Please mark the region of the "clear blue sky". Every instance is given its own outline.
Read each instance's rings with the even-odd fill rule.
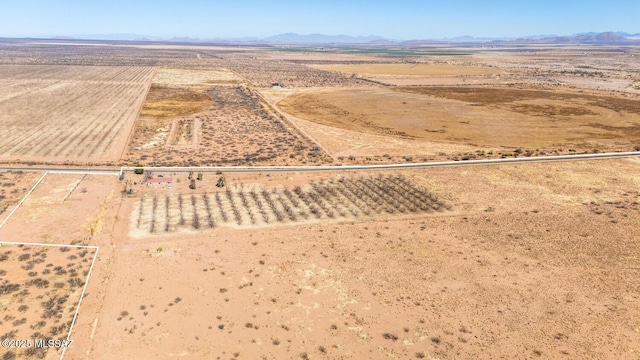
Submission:
[[[377,35],[394,39],[441,38],[468,35],[480,37],[511,37],[546,34],[569,35],[581,32],[624,31],[634,33],[640,32],[640,0],[552,0],[505,1],[501,0],[404,0],[382,1],[371,0],[317,1],[199,0],[195,1],[141,0],[0,0],[0,37],[68,36],[90,34],[132,33],[153,36],[183,36],[205,38],[250,36],[263,37],[288,32],[303,34],[313,33],[358,35]]]

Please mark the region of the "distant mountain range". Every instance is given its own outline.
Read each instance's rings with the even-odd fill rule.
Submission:
[[[265,38],[261,40],[270,43],[286,43],[309,44],[327,44],[332,43],[336,44],[355,43],[368,43],[385,40],[383,37],[377,36],[361,36],[357,37],[345,35],[329,35],[319,34],[301,35],[294,33],[286,33]]]
[[[53,39],[79,40],[125,41],[148,42],[204,43],[227,43],[268,44],[334,45],[345,44],[392,45],[401,45],[414,46],[434,44],[463,44],[467,43],[488,44],[569,44],[640,45],[640,33],[633,34],[624,32],[604,32],[600,33],[586,32],[569,36],[547,35],[536,35],[517,38],[497,38],[462,36],[453,38],[437,39],[395,40],[373,35],[367,36],[334,35],[316,34],[302,35],[294,33],[286,33],[263,38],[252,37],[232,38],[218,38],[204,39],[185,37],[155,37],[136,34],[119,33],[115,34],[99,34],[75,36],[61,36],[49,37]]]

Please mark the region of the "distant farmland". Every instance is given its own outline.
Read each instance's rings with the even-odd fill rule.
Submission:
[[[128,135],[143,102],[154,71],[152,67],[78,66],[0,66],[0,136],[4,139],[0,143],[0,158],[11,159],[61,160],[88,159],[117,160],[126,144]]]

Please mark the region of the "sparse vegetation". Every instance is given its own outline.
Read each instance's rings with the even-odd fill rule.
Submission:
[[[55,251],[55,247],[13,245],[13,250],[5,250],[9,245],[3,244],[0,246],[4,251],[0,252],[3,268],[0,272],[0,277],[6,276],[15,281],[0,278],[0,327],[12,330],[0,335],[1,339],[38,339],[59,338],[68,332],[84,282],[79,274],[87,275],[88,263],[72,261],[93,254],[90,250],[68,246],[60,249],[64,251]],[[57,349],[37,348],[30,347],[20,351],[6,351],[1,353],[3,359],[32,358],[45,358],[49,353],[53,353]],[[36,331],[32,334],[27,333],[28,329]],[[51,259],[50,263],[45,262],[46,258]]]

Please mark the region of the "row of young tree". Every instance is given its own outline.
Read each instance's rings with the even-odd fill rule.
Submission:
[[[442,211],[448,210],[452,207],[430,191],[415,184],[404,176],[380,176],[373,177],[343,178],[326,181],[314,181],[305,186],[267,188],[261,187],[247,188],[241,185],[211,193],[184,195],[156,195],[141,199],[138,207],[136,223],[137,228],[147,228],[151,233],[172,231],[178,228],[191,228],[196,230],[204,228],[213,228],[218,225],[256,225],[304,222],[314,220],[368,217],[372,216]]]

